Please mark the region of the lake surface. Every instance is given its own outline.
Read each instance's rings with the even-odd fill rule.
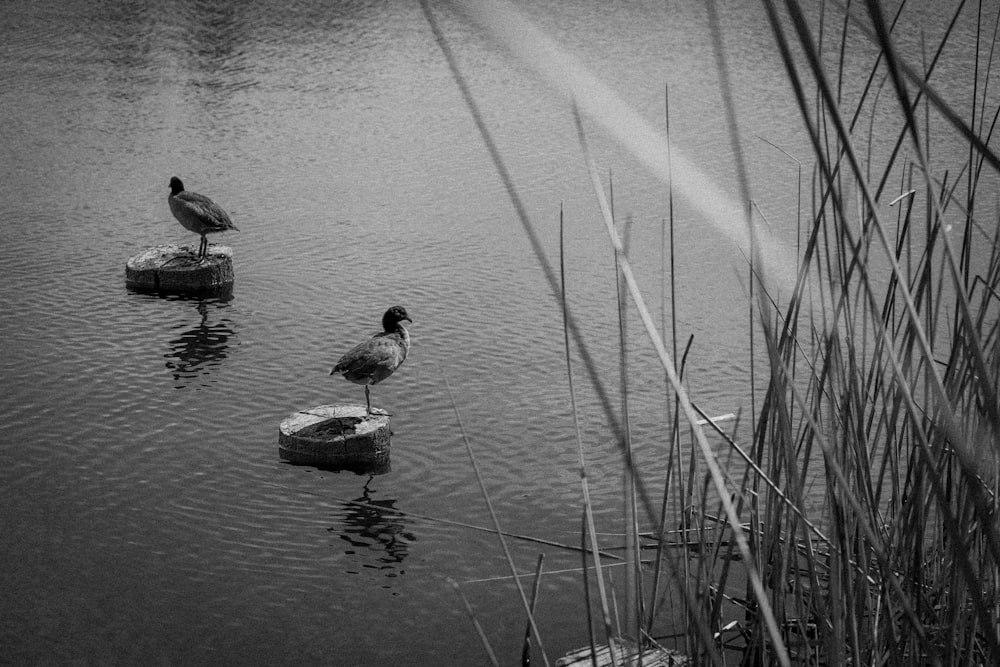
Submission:
[[[459,583],[504,664],[518,662],[525,618],[495,535],[475,528],[491,525],[457,422],[459,410],[501,524],[510,532],[578,545],[581,497],[559,304],[543,264],[558,269],[560,205],[564,206],[568,296],[581,335],[573,354],[590,483],[603,545],[619,545],[622,472],[612,427],[579,360],[585,344],[613,408],[618,410],[618,332],[613,259],[581,153],[568,103],[459,10],[433,2],[433,13],[515,189],[526,218],[521,219],[418,2],[5,2],[0,31],[0,333],[0,517],[0,663],[482,665],[486,657],[450,579]],[[527,16],[656,128],[664,123],[664,85],[670,84],[670,131],[678,146],[736,203],[740,196],[712,47],[710,20],[702,3],[550,2],[522,7]],[[746,262],[733,241],[680,199],[675,211],[678,340],[694,337],[684,370],[695,402],[711,415],[751,410]],[[392,470],[375,477],[286,465],[277,458],[277,426],[289,413],[320,404],[363,402],[363,389],[328,374],[340,354],[377,329],[383,310],[398,302],[413,316],[411,355],[397,374],[373,390],[373,403],[392,412]],[[810,167],[809,148],[762,9],[750,1],[718,4],[753,197],[780,243],[795,247],[797,165],[760,138],[776,143]],[[124,288],[124,263],[148,245],[198,242],[169,215],[167,182],[174,174],[224,207],[241,230],[210,240],[233,247],[236,278],[232,297],[197,299],[138,294]],[[588,120],[591,148],[602,175],[613,179],[616,216],[630,219],[633,266],[657,319],[664,308],[663,230],[668,198],[665,184]],[[516,539],[510,543],[520,572],[531,572],[539,552],[547,557],[538,610],[543,640],[551,658],[588,642],[576,552]],[[654,496],[664,474],[664,377],[633,313],[629,320],[631,418],[640,466]],[[965,90],[969,73],[960,51],[945,65],[944,92]],[[874,51],[861,45],[851,57],[856,88]],[[907,30],[904,47],[919,49],[919,30]],[[940,26],[916,8],[916,25]]]

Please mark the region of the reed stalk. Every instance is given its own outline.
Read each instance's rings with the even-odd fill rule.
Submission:
[[[564,329],[564,347],[567,371],[567,379],[578,455],[580,480],[586,526],[585,535],[589,536],[601,607],[607,645],[613,660],[617,663],[616,634],[612,629],[610,608],[600,558],[593,515],[593,508],[590,496],[587,471],[573,379],[570,345],[569,322],[566,292],[565,270],[564,223],[564,211],[560,205],[559,231],[560,245],[560,276],[561,294]]]

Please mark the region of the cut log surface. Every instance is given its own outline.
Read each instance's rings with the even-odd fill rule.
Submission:
[[[389,419],[388,415],[368,414],[364,405],[323,405],[295,412],[281,422],[279,429],[279,457],[291,463],[322,467],[359,469],[364,468],[376,469],[389,463],[390,437]]]
[[[211,245],[206,256],[199,261],[196,247],[169,244],[151,247],[130,258],[126,264],[126,286],[137,290],[170,293],[199,293],[219,291],[231,287],[234,281],[232,250],[229,246]]]

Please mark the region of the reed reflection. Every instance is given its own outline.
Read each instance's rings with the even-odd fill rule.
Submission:
[[[166,368],[172,372],[176,388],[185,388],[191,386],[208,386],[211,372],[228,357],[231,338],[235,336],[232,320],[218,315],[228,307],[229,298],[200,298],[195,300],[198,317],[198,325],[183,330],[179,336],[170,341],[170,351],[165,355],[167,359]]]
[[[339,537],[351,546],[344,552],[349,555],[360,554],[364,557],[366,551],[378,552],[379,556],[373,561],[363,558],[362,568],[382,571],[386,577],[395,577],[404,572],[398,567],[409,554],[409,544],[416,541],[416,536],[407,529],[408,520],[394,510],[395,499],[373,500],[368,485],[374,478],[370,478],[364,487],[363,495],[347,505],[342,525],[329,528],[331,532],[340,531]],[[360,571],[348,571],[356,575]]]

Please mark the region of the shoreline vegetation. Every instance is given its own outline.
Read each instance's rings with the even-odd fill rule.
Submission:
[[[567,307],[562,268],[550,266],[427,1],[420,2],[563,311],[569,394],[580,374],[597,387],[625,468],[625,600],[615,599],[595,532],[579,426],[583,576],[590,645],[574,664],[596,664],[599,650],[610,664],[690,664],[799,665],[939,665],[1000,664],[1000,264],[1000,228],[995,193],[1000,161],[990,147],[1000,108],[989,103],[998,18],[978,3],[959,2],[942,39],[915,57],[898,51],[893,30],[907,5],[868,1],[824,4],[819,25],[811,25],[799,2],[762,2],[814,153],[802,163],[767,138],[766,142],[799,165],[799,219],[763,221],[744,185],[741,228],[729,234],[747,256],[747,281],[755,388],[748,424],[728,430],[699,410],[685,390],[683,359],[669,307],[658,325],[646,305],[627,258],[627,229],[618,221],[587,146],[588,130],[639,137],[636,156],[662,175],[672,203],[664,216],[664,248],[672,252],[673,196],[695,197],[686,163],[671,149],[668,94],[665,134],[618,110],[599,84],[504,2],[462,9],[567,97],[618,270],[621,329],[619,386],[596,372]],[[624,332],[627,313],[637,314],[663,368],[670,417],[662,427],[667,474],[660,489],[645,487],[632,462],[627,400],[630,362]],[[929,82],[961,12],[977,15],[976,89],[970,92],[970,108],[951,108]],[[859,36],[877,48],[859,98],[847,107],[844,102],[845,50]],[[534,592],[522,587],[507,546],[503,548],[526,613],[525,658],[549,664],[533,614],[540,560]],[[942,170],[934,161],[930,136],[947,131],[968,148],[960,172]],[[886,159],[873,157],[872,135],[876,111],[894,121],[893,149]],[[796,225],[800,242],[793,259],[773,250],[766,227]],[[683,609],[667,637],[657,623],[666,607]],[[498,662],[485,633],[466,602],[491,662]],[[824,502],[810,502],[808,485],[820,478]],[[672,263],[665,249],[663,279],[674,294]],[[739,154],[740,134],[730,114],[732,144]],[[706,204],[703,213],[717,225],[718,209]],[[728,70],[721,52],[717,63],[724,83]],[[635,646],[657,653],[635,658]]]

